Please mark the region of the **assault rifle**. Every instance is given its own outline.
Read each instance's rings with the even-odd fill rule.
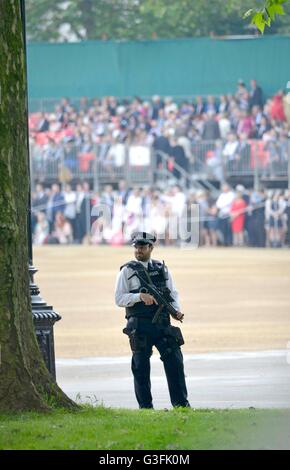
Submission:
[[[169,288],[161,289],[157,288],[153,283],[149,283],[142,277],[138,271],[134,271],[132,275],[127,279],[129,280],[135,276],[141,281],[142,286],[139,291],[139,292],[143,293],[147,293],[153,296],[157,303],[159,307],[153,318],[152,323],[157,323],[162,313],[163,308],[176,320],[182,322],[182,317],[180,320],[177,316],[178,312],[171,304],[174,300],[171,295]]]

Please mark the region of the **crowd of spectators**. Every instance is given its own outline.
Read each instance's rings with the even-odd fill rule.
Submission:
[[[38,183],[32,195],[32,228],[34,244],[80,244],[84,243],[118,245],[130,243],[131,234],[135,231],[147,231],[156,233],[160,244],[181,246],[189,241],[180,236],[178,231],[174,237],[169,227],[172,221],[191,214],[192,205],[199,208],[199,246],[225,246],[282,247],[290,245],[290,191],[262,191],[246,190],[241,184],[233,189],[225,182],[218,197],[204,190],[195,191],[191,190],[183,191],[177,184],[162,191],[152,188],[127,188],[125,181],[121,180],[116,190],[109,184],[100,193],[91,191],[87,182],[77,184],[74,190],[69,183],[62,188],[56,183],[47,189]],[[188,225],[188,232],[194,231],[194,226]]]
[[[246,190],[241,184],[233,189],[226,182],[227,170],[238,173],[245,168],[252,169],[256,163],[253,159],[253,144],[257,150],[256,157],[266,174],[276,174],[282,169],[286,171],[289,154],[290,124],[290,98],[280,90],[271,98],[266,99],[261,87],[253,79],[248,86],[240,79],[235,93],[217,97],[209,96],[176,102],[172,99],[155,96],[148,100],[137,97],[131,100],[117,100],[114,96],[95,99],[82,98],[76,103],[64,97],[55,107],[54,112],[32,113],[29,118],[31,155],[49,172],[50,165],[60,164],[72,173],[77,167],[85,173],[96,158],[104,167],[121,166],[124,162],[123,145],[143,145],[155,148],[158,166],[161,153],[168,155],[167,168],[178,179],[174,162],[189,173],[207,170],[215,178],[221,182],[221,192],[218,197],[214,193],[193,190],[189,184],[185,191],[177,185],[164,189],[143,187],[128,188],[123,180],[118,180],[118,190],[108,185],[99,193],[91,191],[88,182],[69,184],[36,185],[32,200],[32,219],[33,239],[35,244],[102,243],[116,245],[129,243],[131,233],[136,230],[155,231],[161,243],[166,245],[186,243],[179,236],[173,237],[169,230],[170,220],[189,212],[192,204],[198,205],[200,245],[213,246],[260,246],[277,247],[289,244],[290,232],[290,192]],[[110,209],[110,220],[91,210],[100,205]],[[70,175],[62,180],[71,181]]]
[[[54,112],[32,113],[29,118],[30,140],[33,157],[48,166],[61,161],[72,173],[77,167],[86,170],[96,158],[104,166],[122,164],[122,153],[116,151],[116,146],[124,144],[152,146],[157,152],[161,151],[167,154],[173,163],[177,163],[186,171],[199,171],[204,164],[218,180],[225,180],[222,168],[225,163],[230,171],[238,171],[245,167],[253,168],[251,141],[260,142],[258,153],[259,162],[268,172],[269,165],[272,172],[279,171],[280,165],[285,171],[289,152],[290,124],[290,99],[283,91],[278,91],[275,96],[266,99],[262,89],[255,80],[251,80],[249,86],[239,79],[235,93],[216,97],[210,96],[175,102],[172,98],[155,96],[148,100],[137,97],[131,100],[117,100],[114,96],[90,100],[82,97],[77,104],[64,97],[55,107]],[[215,145],[210,145],[200,154],[200,141],[207,143],[215,141]]]

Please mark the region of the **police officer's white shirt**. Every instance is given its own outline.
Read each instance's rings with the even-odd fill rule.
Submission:
[[[127,279],[133,274],[133,270],[127,266],[124,266],[118,274],[116,282],[115,291],[115,302],[117,306],[122,307],[131,307],[136,303],[141,301],[140,297],[140,293],[130,293],[131,290],[135,290],[139,289],[141,285],[139,279],[135,276],[129,280]],[[180,311],[179,300],[178,292],[175,287],[170,273],[168,271],[168,279],[166,282],[166,286],[170,289],[173,300],[172,305],[176,310]],[[139,261],[147,270],[148,266],[149,261],[145,262]]]

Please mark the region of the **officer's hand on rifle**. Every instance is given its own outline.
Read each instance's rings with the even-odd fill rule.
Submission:
[[[155,303],[157,306],[157,302],[153,296],[147,293],[140,293],[140,298],[145,304],[146,305],[151,305]]]
[[[176,315],[176,318],[181,321],[183,320],[184,316],[184,314],[179,311],[178,311]]]

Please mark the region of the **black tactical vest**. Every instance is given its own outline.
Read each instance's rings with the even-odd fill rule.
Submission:
[[[148,264],[148,270],[140,263],[136,261],[131,261],[127,263],[120,268],[121,269],[125,266],[137,271],[148,284],[149,280],[147,274],[154,285],[160,289],[164,289],[166,286],[167,274],[167,270],[164,270],[163,264],[159,261],[155,260],[151,260],[151,263]],[[151,319],[153,318],[159,306],[155,304],[149,305],[145,305],[143,301],[135,303],[132,307],[126,307],[126,317],[127,319],[133,316]],[[130,290],[130,293],[139,293],[142,287],[142,282],[140,279],[140,287],[137,289]]]

